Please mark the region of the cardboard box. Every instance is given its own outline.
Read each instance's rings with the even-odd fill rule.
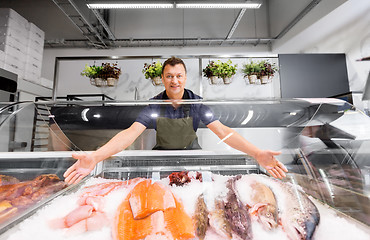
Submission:
[[[17,59],[22,62],[26,62],[27,57],[27,53],[13,47],[9,45],[5,45],[4,48],[4,52],[6,56],[10,56]]]
[[[31,56],[36,59],[40,61],[42,61],[43,57],[43,52],[38,52],[40,51],[29,47],[28,46],[26,54],[29,56]]]
[[[45,35],[44,31],[43,31],[34,24],[33,23],[29,23],[29,38],[36,39],[44,40],[45,36]]]
[[[5,57],[5,52],[1,50],[0,51],[0,61],[3,61],[4,63]]]
[[[15,11],[13,9],[9,8],[0,8],[0,21],[9,21],[9,19],[13,21],[16,21],[18,24],[26,26],[27,24],[28,26],[28,20],[26,19]]]
[[[25,54],[27,53],[27,46],[21,42],[14,38],[10,36],[0,36],[0,49],[1,51],[5,51],[6,48],[11,47]],[[27,43],[26,41],[25,43]]]
[[[11,36],[16,39],[20,41],[27,39],[28,41],[28,35],[29,37],[28,31],[25,29],[21,29],[6,27],[1,27],[0,25],[0,36]]]
[[[25,59],[23,59],[20,57],[19,56],[17,57],[9,55],[6,54],[5,57],[4,61],[6,64],[16,66],[17,68],[24,69],[26,65]]]

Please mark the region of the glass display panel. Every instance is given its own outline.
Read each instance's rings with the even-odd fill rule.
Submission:
[[[211,114],[222,123],[233,129],[249,141],[260,148],[281,151],[277,159],[285,164],[289,171],[284,181],[303,190],[317,201],[324,203],[366,225],[370,225],[369,218],[370,171],[369,154],[370,121],[368,116],[357,110],[351,105],[341,100],[315,99],[289,99],[274,101],[182,101],[180,106],[193,105],[206,105],[211,111],[203,114]],[[1,166],[0,175],[14,177],[20,182],[26,182],[47,174],[54,174],[62,181],[64,172],[73,162],[72,153],[88,152],[98,149],[117,133],[129,127],[137,118],[142,110],[151,105],[170,105],[172,102],[152,101],[120,102],[116,101],[83,101],[74,99],[67,101],[49,102],[45,101],[18,103],[0,108],[0,120],[1,143],[0,162]],[[254,159],[239,151],[232,149],[207,128],[204,123],[200,122],[197,134],[201,150],[153,150],[156,139],[154,126],[148,127],[140,137],[125,150],[98,165],[92,174],[106,179],[118,179],[123,180],[134,179],[138,177],[156,180],[166,179],[173,173],[178,173],[183,171],[209,173],[219,176],[230,176],[258,174],[265,175],[265,170],[259,167]],[[3,232],[10,227],[9,220],[2,226]],[[26,215],[14,215],[19,220]],[[52,199],[56,195],[47,195]]]

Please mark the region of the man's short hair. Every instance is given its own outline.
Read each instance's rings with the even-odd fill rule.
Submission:
[[[184,65],[183,66],[185,70],[186,73],[187,71],[185,64],[182,59],[172,56],[172,57],[167,59],[163,64],[162,69],[162,73],[164,72],[165,66],[170,65],[170,66],[174,66],[178,64]]]

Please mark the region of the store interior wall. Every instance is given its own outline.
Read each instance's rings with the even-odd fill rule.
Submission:
[[[267,57],[271,56],[275,56],[280,53],[345,53],[347,58],[347,64],[350,87],[351,91],[362,92],[366,81],[367,75],[370,70],[370,62],[360,62],[356,60],[370,55],[369,47],[370,31],[369,27],[370,23],[370,17],[368,13],[370,10],[370,1],[364,0],[350,0],[346,1],[336,1],[339,7],[334,8],[333,1],[322,1],[331,3],[330,7],[335,9],[325,17],[320,10],[313,10],[308,14],[287,33],[284,37],[273,42],[272,46],[263,45],[240,47],[168,47],[162,48],[158,47],[146,48],[123,48],[106,50],[86,49],[45,49],[43,59],[42,76],[49,79],[54,79],[55,57],[80,56],[140,56],[157,55],[161,56],[182,55],[219,55],[234,56],[238,55]],[[360,109],[363,108],[362,103],[356,103]],[[274,5],[269,8],[273,9]]]
[[[364,0],[355,1],[351,0],[346,2],[318,21],[307,28],[301,28],[302,30],[294,36],[289,39],[284,38],[276,42],[272,46],[272,52],[277,53],[346,53],[346,59],[350,91],[352,92],[353,103],[359,110],[369,109],[370,106],[368,101],[362,101],[362,95],[370,69],[370,61],[357,61],[360,59],[370,56],[370,13],[370,1]],[[300,27],[304,23],[299,22],[296,27]]]

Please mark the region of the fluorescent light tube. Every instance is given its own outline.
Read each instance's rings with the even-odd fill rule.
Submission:
[[[90,3],[92,4],[87,4],[88,8],[93,9],[136,9],[155,8],[174,8],[174,4],[168,3],[140,3],[134,4],[136,3],[128,4],[122,4],[114,3],[110,4],[106,4]]]
[[[261,4],[262,3],[178,3],[177,5],[176,3],[176,8],[245,8],[256,9],[260,8]]]

